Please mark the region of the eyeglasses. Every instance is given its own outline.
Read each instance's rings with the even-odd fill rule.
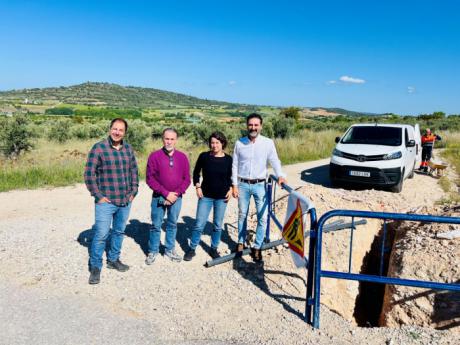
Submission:
[[[174,165],[173,157],[171,156],[169,156],[169,166],[172,168]]]

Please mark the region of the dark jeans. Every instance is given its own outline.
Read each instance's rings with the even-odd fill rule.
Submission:
[[[426,147],[423,147],[422,150],[422,161],[429,161],[431,159],[432,153],[432,149],[434,149],[430,146]]]

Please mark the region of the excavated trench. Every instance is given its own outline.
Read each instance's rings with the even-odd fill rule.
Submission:
[[[460,246],[458,240],[443,239],[440,234],[459,229],[453,225],[434,223],[422,223],[406,221],[387,221],[385,236],[382,223],[369,223],[366,229],[357,230],[356,237],[357,242],[361,239],[361,246],[357,245],[352,272],[376,276],[380,275],[427,281],[458,284],[460,275]],[[399,327],[405,324],[451,331],[460,333],[460,293],[453,291],[447,291],[365,282],[338,280],[331,279],[324,293],[327,306],[360,327]],[[347,250],[335,252],[335,257],[346,257]],[[335,239],[343,242],[347,236],[345,232]],[[330,261],[331,266],[339,266],[341,261]],[[450,216],[457,216],[448,209],[444,214]],[[441,208],[432,212],[444,215]],[[382,258],[382,241],[384,236],[383,253]]]
[[[363,327],[378,327],[380,315],[382,310],[385,292],[385,285],[383,284],[368,282],[359,282],[359,292],[356,301],[353,315],[354,319],[358,326]],[[384,237],[384,229],[383,225],[379,232],[374,238],[369,252],[364,256],[360,273],[368,275],[379,275],[381,270],[384,277],[388,271],[388,266],[395,237],[395,231],[398,227],[400,222],[387,222],[386,227],[386,233]],[[383,246],[383,260],[381,256],[382,246],[382,241],[385,236],[385,242]]]
[[[378,275],[380,267],[380,253],[383,235],[383,222],[376,219],[367,219],[367,224],[359,226],[353,231],[353,240],[351,244],[352,230],[348,229],[324,234],[322,269],[340,272],[347,272],[374,275]],[[343,279],[323,279],[321,287],[321,302],[346,319],[355,323],[359,326],[377,326],[380,312],[382,308],[385,289],[383,285]],[[385,253],[383,260],[383,275],[387,272],[389,259],[394,238],[394,225],[388,221],[386,226]]]

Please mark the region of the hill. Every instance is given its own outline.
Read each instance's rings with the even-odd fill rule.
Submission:
[[[16,111],[15,106],[21,105],[22,109],[40,113],[49,107],[62,104],[107,107],[164,109],[182,107],[200,109],[224,108],[228,111],[232,110],[237,112],[260,111],[266,114],[277,113],[281,107],[251,105],[204,99],[178,93],[151,88],[128,86],[122,86],[117,84],[101,82],[87,82],[81,84],[65,87],[36,88],[0,91],[0,112],[9,113]],[[379,114],[363,113],[337,108],[313,107],[304,107],[301,112],[307,117],[344,115],[349,116],[377,115]]]
[[[131,108],[165,108],[173,106],[199,107],[207,107],[212,106],[232,108],[240,108],[240,104],[202,99],[186,95],[152,88],[148,88],[129,86],[122,86],[110,83],[92,82],[87,82],[82,84],[66,87],[35,88],[6,91],[0,92],[0,101],[6,102],[36,104],[51,103],[58,103],[88,105],[116,107]]]

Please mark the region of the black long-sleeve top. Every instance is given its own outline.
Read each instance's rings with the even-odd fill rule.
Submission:
[[[224,199],[232,184],[231,178],[232,172],[232,157],[226,154],[222,157],[215,157],[209,152],[202,152],[198,158],[193,173],[193,181],[194,185],[200,182],[200,173],[202,173],[203,179],[201,184],[202,192],[205,197],[216,199]]]

